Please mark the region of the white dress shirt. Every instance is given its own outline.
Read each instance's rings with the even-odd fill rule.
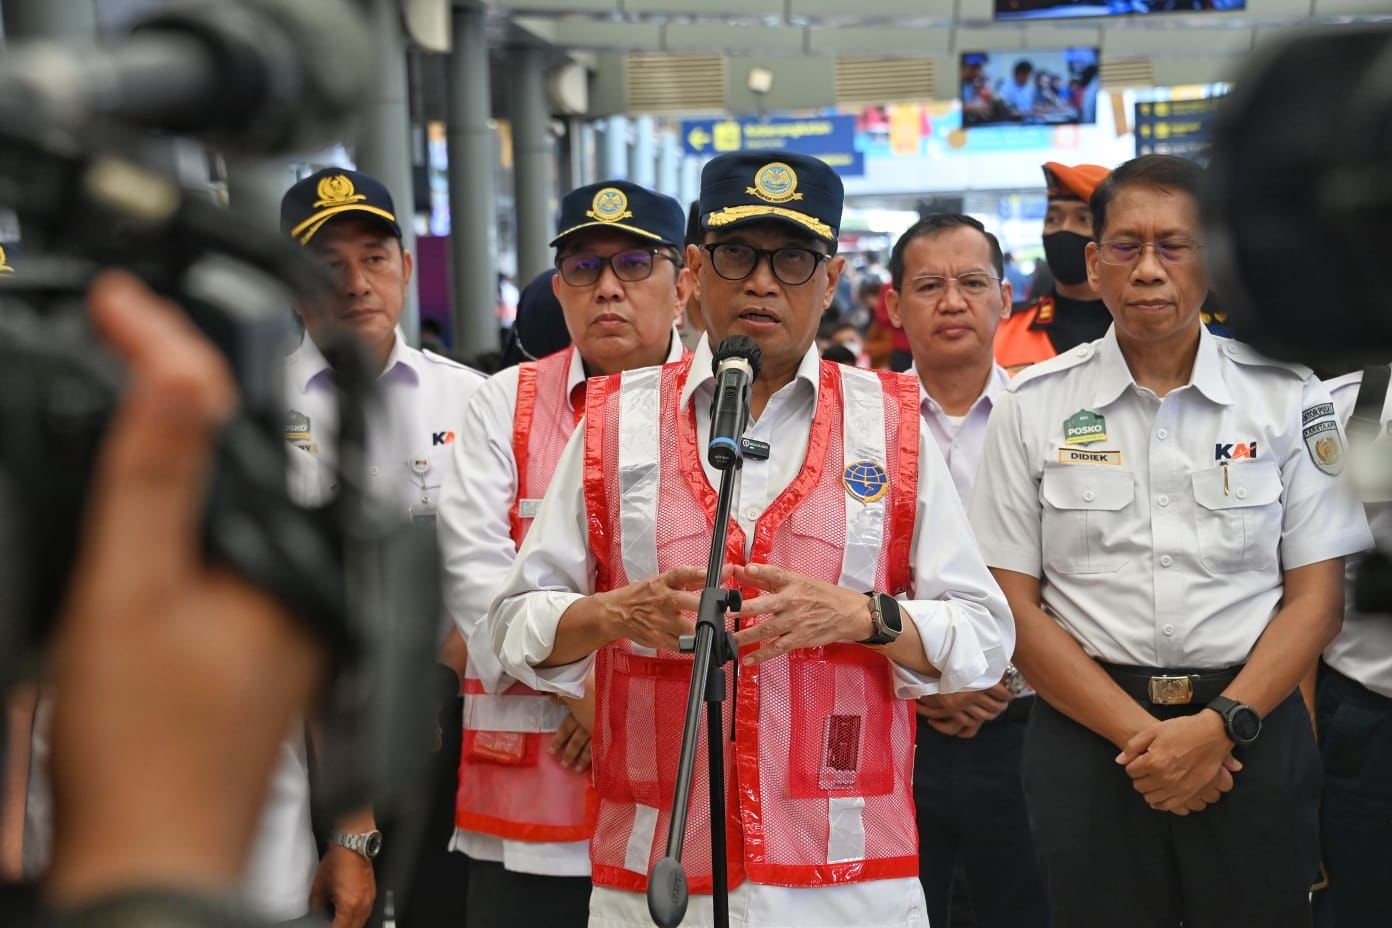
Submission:
[[[941,674],[930,678],[896,665],[897,693],[901,699],[939,692],[987,688],[999,680],[1014,646],[1014,628],[1004,597],[981,561],[953,485],[926,435],[920,435],[915,537],[911,553],[913,588],[901,607],[920,632],[926,657]],[[494,649],[507,673],[535,688],[579,696],[594,655],[563,667],[540,669],[535,666],[551,653],[560,616],[572,602],[594,592],[594,559],[589,550],[586,507],[583,496],[583,421],[563,454],[542,507],[487,619]],[[812,889],[779,887],[745,882],[731,894],[731,923],[756,928],[806,928],[850,924],[896,928],[927,926],[920,885],[915,877]],[[803,358],[794,380],[771,396],[761,416],[750,424],[745,436],[768,443],[772,451],[767,461],[746,457],[734,485],[732,514],[752,544],[755,520],[792,480],[804,462],[819,385],[819,357],[813,348]],[[709,340],[701,341],[679,401],[683,412],[694,402],[699,447],[705,447],[709,437],[710,401],[714,391]],[[590,925],[599,928],[650,924],[644,895],[596,888],[591,898]],[[686,924],[710,923],[710,897],[694,895]],[[701,456],[706,479],[715,488],[721,475]]]
[[[1308,370],[1264,359],[1248,346],[1201,331],[1190,383],[1161,397],[1135,383],[1111,328],[1103,338],[1028,369],[1014,380],[993,414],[970,512],[982,552],[989,565],[1041,578],[1042,604],[1090,655],[1106,661],[1159,668],[1220,668],[1243,663],[1281,603],[1284,571],[1363,550],[1372,542],[1361,508],[1345,482],[1320,469],[1305,434],[1331,436],[1335,420],[1328,392]],[[1081,412],[1102,416],[1101,431],[1076,432],[1074,443],[1065,442],[1065,423]]]
[[[949,416],[920,383],[920,413],[926,428],[936,441],[964,507],[969,503],[971,491],[980,463],[990,414],[1000,396],[1006,389],[1011,378],[1003,367],[993,363],[991,372],[981,393],[964,416]],[[907,371],[917,379],[919,375],[914,364]]]
[[[492,376],[476,390],[465,411],[462,432],[470,440],[455,443],[443,489],[437,521],[446,609],[468,647],[471,661],[487,691],[499,692],[508,685],[505,672],[493,654],[484,618],[518,552],[511,535],[509,510],[517,494],[518,470],[512,443],[519,371],[515,365]],[[503,863],[507,870],[561,876],[587,876],[590,872],[588,842],[527,842],[456,829],[449,847],[473,858]],[[574,389],[585,381],[582,357],[573,346],[563,402],[571,409]],[[680,360],[684,345],[675,335],[670,339],[667,361]]]
[[[433,515],[451,444],[462,434],[463,410],[471,394],[484,379],[478,372],[440,356],[410,347],[398,328],[393,348],[379,380],[379,401],[367,415],[367,485],[371,499],[404,518],[412,514]],[[279,921],[307,915],[309,891],[319,858],[310,824],[310,795],[303,722],[295,722],[282,746],[244,873],[243,892],[260,913]],[[308,418],[309,437],[298,440],[311,454],[292,449],[287,481],[292,498],[304,505],[323,503],[332,489],[337,412],[332,369],[308,336],[285,360],[283,390],[286,410]]]
[[[369,497],[385,507],[391,516],[434,517],[453,446],[456,439],[473,440],[463,430],[464,413],[468,400],[485,379],[479,372],[439,355],[409,346],[398,328],[396,340],[378,380],[377,401],[367,411],[366,483]],[[336,467],[335,448],[338,425],[337,399],[332,368],[312,340],[306,336],[286,360],[284,391],[289,414],[308,417],[309,437],[299,441],[330,468]]]
[[[1362,613],[1353,608],[1353,583],[1361,558],[1350,558],[1348,562],[1344,624],[1341,630],[1324,652],[1324,659],[1330,666],[1376,693],[1392,698],[1392,615]],[[1392,488],[1385,479],[1364,493],[1364,507],[1374,538],[1383,551],[1392,551]],[[1326,381],[1341,421],[1346,424],[1352,412],[1362,379],[1363,372],[1359,371]],[[1380,420],[1382,427],[1367,452],[1375,470],[1385,472],[1387,460],[1392,459],[1392,436],[1388,433],[1392,420],[1392,389],[1382,404]]]

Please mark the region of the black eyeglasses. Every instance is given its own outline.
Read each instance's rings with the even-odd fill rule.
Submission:
[[[829,260],[830,255],[807,248],[792,246],[787,246],[771,250],[759,249],[743,243],[720,242],[704,244],[700,247],[710,255],[712,267],[719,276],[727,280],[738,281],[748,278],[755,270],[760,260],[767,258],[774,277],[786,286],[798,286],[810,280],[822,260]]]
[[[586,287],[594,284],[600,279],[606,266],[612,269],[616,277],[622,282],[637,282],[648,278],[652,274],[655,256],[665,258],[680,266],[678,260],[667,253],[654,249],[632,249],[605,256],[588,253],[571,254],[560,258],[556,262],[559,272],[567,284],[577,287]]]

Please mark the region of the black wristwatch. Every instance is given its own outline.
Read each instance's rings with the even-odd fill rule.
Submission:
[[[1206,706],[1219,714],[1223,721],[1226,734],[1236,745],[1247,745],[1252,743],[1257,739],[1262,727],[1262,720],[1258,713],[1247,704],[1223,696],[1219,696],[1212,699]]]
[[[870,610],[874,630],[872,635],[858,643],[870,645],[881,645],[893,643],[900,635],[903,629],[901,612],[897,601],[887,593],[873,591],[866,594],[869,599]]]

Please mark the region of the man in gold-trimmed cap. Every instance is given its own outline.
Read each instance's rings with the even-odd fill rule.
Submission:
[[[465,710],[453,835],[449,847],[469,857],[468,928],[509,928],[518,924],[584,928],[591,892],[589,848],[596,803],[590,773],[590,733],[594,719],[593,688],[582,698],[534,692],[506,675],[493,655],[485,618],[529,531],[562,453],[585,410],[586,378],[645,368],[682,358],[684,348],[673,326],[691,288],[680,249],[685,229],[682,207],[675,200],[627,181],[613,180],[580,187],[563,197],[555,239],[556,271],[550,282],[573,345],[502,371],[487,380],[469,403],[463,428],[471,443],[456,446],[440,514],[439,533],[446,609],[451,617],[456,669],[464,680]]]
[[[297,307],[306,328],[301,344],[286,358],[283,387],[285,436],[299,450],[291,455],[292,493],[306,503],[321,503],[336,482],[338,415],[336,372],[322,349],[346,331],[360,338],[377,379],[377,401],[365,409],[366,437],[362,466],[370,503],[393,519],[433,520],[453,443],[463,434],[463,409],[482,375],[445,357],[410,346],[398,325],[411,281],[412,255],[404,249],[393,199],[383,184],[362,172],[330,167],[299,181],[284,194],[280,225],[327,269],[336,286],[337,300],[327,307]],[[268,913],[285,920],[331,905],[336,927],[357,928],[367,922],[377,893],[373,866],[379,852],[393,853],[390,834],[384,842],[370,809],[339,819],[321,861],[309,833],[307,765],[303,737],[288,738],[263,816],[262,837],[248,869],[250,892]],[[436,616],[401,616],[399,620],[436,623]],[[412,906],[420,907],[423,894],[414,894]]]
[[[926,928],[911,788],[914,696],[989,687],[999,680],[1013,645],[1011,615],[978,554],[941,456],[918,427],[918,385],[910,378],[820,361],[814,335],[845,262],[834,254],[842,204],[841,179],[820,160],[786,152],[747,151],[718,156],[703,171],[700,205],[703,240],[687,247],[708,328],[690,359],[590,381],[586,414],[559,460],[545,500],[488,615],[489,641],[504,671],[533,690],[578,696],[592,674],[597,698],[593,762],[597,811],[591,858],[590,928],[630,928],[651,922],[644,894],[650,872],[665,850],[691,664],[677,640],[693,630],[720,476],[702,451],[711,438],[714,348],[730,335],[747,335],[762,351],[726,541],[731,583],[742,587],[745,608],[726,617],[742,653],[739,673],[727,665],[723,723],[729,810],[724,822],[732,924],[755,928],[777,925]],[[711,815],[705,813],[705,775],[698,774],[683,860],[692,894],[684,925],[712,923]],[[916,543],[918,527],[932,524],[933,542]]]

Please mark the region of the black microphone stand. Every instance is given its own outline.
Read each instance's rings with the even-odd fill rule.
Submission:
[[[722,472],[705,584],[700,600],[694,643],[689,635],[681,638],[681,649],[695,651],[666,854],[651,871],[647,893],[650,916],[660,928],[676,928],[686,913],[689,887],[681,860],[697,746],[699,719],[703,701],[706,707],[714,921],[715,928],[729,928],[726,855],[723,706],[726,696],[724,665],[736,659],[738,648],[725,623],[725,611],[741,609],[740,591],[720,588],[735,475],[742,465],[742,456],[737,454]]]

